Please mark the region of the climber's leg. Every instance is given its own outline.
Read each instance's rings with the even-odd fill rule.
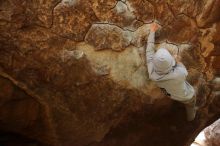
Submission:
[[[195,95],[191,100],[184,102],[187,116],[187,121],[193,121],[195,119],[196,113],[196,100]]]

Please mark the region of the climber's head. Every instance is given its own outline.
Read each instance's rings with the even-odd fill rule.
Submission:
[[[160,74],[165,74],[169,72],[172,68],[174,65],[175,67],[175,60],[171,55],[167,49],[161,48],[155,53],[155,54],[153,58],[153,62],[155,71]]]

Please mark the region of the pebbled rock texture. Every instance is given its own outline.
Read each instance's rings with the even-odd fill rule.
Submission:
[[[196,138],[192,145],[190,146],[215,146],[220,145],[220,119],[218,119],[218,120],[214,122],[214,123],[207,127],[201,132],[199,134]]]
[[[134,0],[89,0],[85,1],[75,0],[0,0],[0,140],[2,131],[9,133],[9,138],[0,142],[6,145],[13,145],[10,132],[35,141],[41,145],[57,146],[116,145],[136,145],[140,146],[153,145],[163,146],[178,145],[184,145],[193,141],[198,132],[219,115],[220,107],[218,101],[219,82],[217,78],[220,74],[220,50],[220,15],[219,10],[220,0],[189,0],[185,1],[173,0]],[[182,105],[170,100],[148,78],[145,54],[145,47],[149,31],[149,26],[155,19],[163,27],[158,33],[156,39],[156,49],[163,47],[168,49],[174,55],[179,54],[189,73],[187,80],[198,89],[198,106],[200,106],[198,117],[194,123],[186,123]],[[21,141],[22,145],[26,145],[25,141]]]

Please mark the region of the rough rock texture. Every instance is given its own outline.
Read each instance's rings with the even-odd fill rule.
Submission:
[[[220,119],[216,121],[212,124],[206,128],[201,132],[199,134],[196,138],[192,145],[190,146],[216,146],[220,145]]]
[[[40,0],[1,0],[0,6],[0,140],[1,144],[14,145],[13,140],[28,139],[19,141],[24,145],[28,145],[30,141],[39,145],[64,146],[81,146],[86,145],[99,146],[136,145],[140,146],[153,145],[164,146],[183,145],[191,143],[200,130],[204,128],[209,122],[214,120],[219,116],[220,108],[218,95],[220,91],[218,77],[220,73],[220,50],[220,15],[219,10],[220,0],[189,0],[185,1],[173,0],[162,1],[158,0],[90,0],[86,1],[74,0],[54,0],[50,1]],[[196,120],[190,124],[185,121],[184,109],[182,105],[167,98],[148,78],[145,57],[145,47],[150,25],[155,18],[163,27],[157,35],[156,48],[165,47],[173,54],[179,54],[189,73],[187,80],[198,89],[198,105],[200,109]],[[1,139],[6,132],[8,136]]]

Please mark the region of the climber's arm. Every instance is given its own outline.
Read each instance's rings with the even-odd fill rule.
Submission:
[[[149,36],[148,37],[147,45],[146,50],[146,57],[147,63],[151,62],[153,58],[153,56],[155,52],[154,47],[155,49],[155,32],[150,32]]]
[[[177,61],[177,66],[181,73],[186,77],[188,74],[188,72],[186,68],[183,64],[184,63],[178,62]]]
[[[155,41],[155,32],[151,31],[148,37],[147,45],[146,50],[146,60],[148,69],[149,77],[152,73],[153,69],[153,64],[152,62],[155,51],[154,48],[155,50],[155,43],[154,45]]]
[[[181,61],[182,59],[180,55],[174,55],[174,57],[176,62],[176,66],[181,73],[186,77],[188,74],[188,72],[185,66],[184,65]]]
[[[152,62],[155,51],[154,48],[155,50],[155,32],[158,30],[159,26],[158,24],[154,23],[152,25],[151,23],[150,33],[148,37],[147,45],[146,50],[146,60],[148,69],[149,77],[151,76],[153,69],[153,64]]]

